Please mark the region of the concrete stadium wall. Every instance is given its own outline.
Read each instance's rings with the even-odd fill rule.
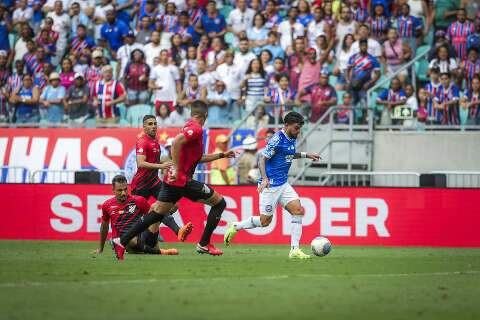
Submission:
[[[373,165],[373,170],[378,171],[410,171],[423,172],[448,170],[475,171],[480,171],[480,132],[375,132],[374,142]]]

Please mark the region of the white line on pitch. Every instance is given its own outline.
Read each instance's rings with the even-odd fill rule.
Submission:
[[[140,284],[164,282],[175,283],[197,281],[202,281],[206,280],[211,281],[230,281],[234,278],[226,277],[219,277],[217,278],[194,278],[168,279],[164,278],[156,279],[135,279],[113,280],[105,280],[79,281],[80,280],[71,281],[32,282],[28,281],[4,283],[0,283],[0,288],[25,287],[38,287],[54,285],[76,284],[85,285],[101,285],[130,284]],[[377,277],[381,278],[386,277],[405,277],[428,276],[441,276],[464,275],[473,275],[480,274],[480,271],[474,270],[468,271],[435,272],[427,273],[402,273],[380,274],[306,274],[284,275],[269,276],[249,277],[237,277],[234,279],[251,280],[276,280],[299,277],[312,278],[328,278],[351,277]]]

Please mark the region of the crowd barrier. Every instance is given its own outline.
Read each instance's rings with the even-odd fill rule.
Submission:
[[[315,236],[322,235],[328,237],[336,245],[434,246],[467,247],[480,247],[480,234],[477,229],[480,224],[480,211],[477,201],[480,196],[480,189],[379,188],[295,187],[301,198],[305,212],[302,242],[309,243]],[[4,207],[0,212],[0,239],[69,240],[98,240],[102,203],[111,196],[111,187],[106,185],[0,184],[0,193]],[[227,207],[212,240],[216,243],[221,242],[228,223],[258,214],[258,195],[255,187],[247,186],[217,187],[215,189],[225,196]],[[267,243],[288,245],[290,241],[290,216],[279,208],[270,227],[247,230],[239,233],[235,239],[236,243]],[[189,241],[197,242],[203,229],[209,208],[204,205],[181,200],[179,212],[174,218],[181,224],[191,220],[195,227]],[[175,241],[176,237],[171,231],[163,227],[161,232],[167,241]]]

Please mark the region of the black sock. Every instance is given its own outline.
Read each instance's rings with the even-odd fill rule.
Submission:
[[[201,246],[204,246],[210,243],[210,239],[213,232],[217,226],[220,220],[220,218],[223,212],[226,207],[226,203],[224,199],[222,197],[222,199],[219,203],[212,207],[211,208],[207,218],[207,221],[204,232],[203,232],[200,243]]]
[[[148,229],[141,233],[141,238],[147,246],[154,247],[155,247],[158,241],[159,233],[158,231],[154,233],[150,232]]]
[[[129,242],[132,239],[143,231],[147,229],[149,226],[158,222],[161,222],[163,218],[163,215],[158,214],[154,212],[152,212],[142,217],[134,226],[121,236],[120,241],[123,246],[126,246]]]
[[[144,253],[149,254],[160,254],[160,250],[151,246],[147,245],[143,240],[144,239],[139,238],[137,246],[138,249]]]
[[[162,223],[168,227],[178,235],[180,228],[173,217],[174,216],[168,215],[170,216],[165,216],[163,220],[162,219]]]

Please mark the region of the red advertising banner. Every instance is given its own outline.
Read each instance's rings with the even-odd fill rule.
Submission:
[[[334,244],[351,245],[430,246],[480,247],[480,234],[477,229],[480,224],[480,211],[477,201],[480,197],[480,189],[413,189],[391,188],[337,188],[297,187],[305,212],[302,242],[307,243],[319,234],[328,237]],[[0,184],[0,190],[3,206],[0,212],[0,239],[19,239],[98,240],[100,223],[101,204],[112,195],[109,185],[38,185]],[[254,186],[215,187],[226,198],[227,207],[213,238],[213,242],[221,242],[228,222],[247,218],[258,213],[258,195]],[[290,240],[290,215],[279,209],[270,227],[240,231],[234,241],[240,243],[265,243],[288,244]],[[174,216],[179,224],[190,221],[194,224],[194,231],[189,240],[195,242],[199,240],[209,208],[204,205],[181,200],[179,214]],[[164,227],[161,232],[167,241],[175,241],[174,233]]]

